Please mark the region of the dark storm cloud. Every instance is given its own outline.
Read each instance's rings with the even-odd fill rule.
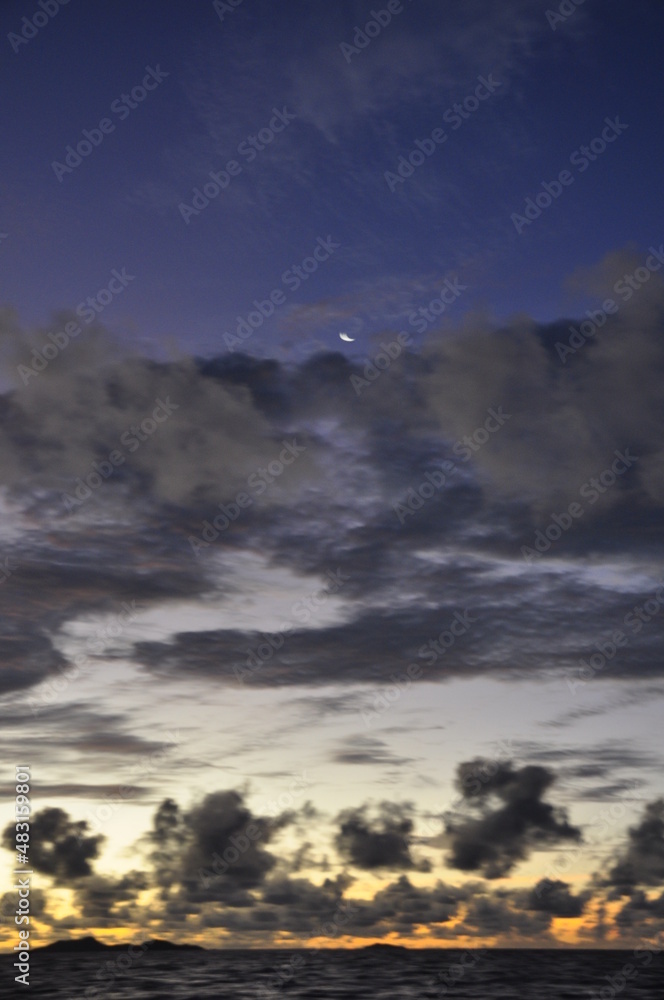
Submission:
[[[73,618],[115,611],[124,600],[149,608],[226,590],[232,581],[221,577],[218,556],[260,551],[272,566],[291,570],[316,586],[327,571],[340,571],[346,580],[338,596],[353,606],[344,624],[297,630],[247,682],[258,686],[382,680],[416,658],[430,680],[490,673],[519,678],[545,669],[574,671],[632,610],[654,596],[644,583],[632,595],[588,579],[587,554],[608,559],[637,551],[650,561],[661,546],[662,459],[658,414],[662,413],[664,347],[659,335],[664,298],[655,278],[602,327],[602,334],[563,364],[555,346],[566,325],[542,327],[524,318],[499,328],[474,317],[386,370],[358,396],[349,379],[363,367],[331,352],[292,366],[235,355],[206,361],[185,358],[164,362],[120,355],[104,331],[62,352],[45,370],[1,397],[0,476],[11,500],[11,553],[17,570],[0,585],[0,605],[11,635],[31,636],[14,656],[11,639],[0,675],[0,690],[19,690],[45,678],[61,663],[61,654],[48,643]],[[159,674],[234,683],[233,670],[258,635],[229,630],[174,635],[164,642],[142,641],[134,648],[137,660]],[[610,466],[616,451],[631,448],[639,460],[594,502],[584,501],[584,513],[535,568],[522,561],[520,549],[575,499],[584,483]],[[117,446],[122,434],[150,414],[157,399],[171,399],[178,407],[78,509],[64,511],[61,496]],[[244,489],[251,474],[277,458],[284,440],[298,440],[306,449],[277,481],[196,556],[189,541],[202,538],[203,524]],[[654,613],[591,680],[660,677],[664,614]],[[474,614],[474,624],[444,654],[428,659],[417,651],[437,639],[455,612]],[[445,460],[454,463],[455,473],[419,507],[398,518],[394,505],[404,506]],[[464,457],[462,440],[484,426],[490,407],[502,407],[507,420]],[[5,341],[21,354],[27,342],[9,323]],[[634,260],[623,253],[616,261],[626,268]],[[36,529],[36,514],[49,530]]]
[[[616,896],[627,895],[640,886],[660,886],[664,880],[664,799],[660,798],[646,804],[641,821],[636,825],[628,829],[627,844],[605,876],[601,880],[601,884],[612,887]]]
[[[543,796],[555,781],[555,775],[544,767],[529,765],[514,769],[511,763],[484,762],[480,759],[461,763],[457,769],[456,785],[468,807],[463,814],[446,816],[446,840],[452,849],[446,859],[450,866],[465,871],[477,871],[491,879],[504,877],[521,861],[526,859],[532,851],[568,840],[577,841],[581,840],[581,831],[568,822],[565,810],[543,801]]]
[[[88,835],[88,821],[73,821],[67,812],[59,808],[51,807],[37,812],[30,818],[30,863],[38,871],[51,876],[58,883],[62,884],[84,878],[92,874],[91,862],[99,856],[100,846],[105,838],[100,835]],[[15,848],[15,828],[13,822],[3,830],[3,846],[10,850]]]
[[[375,870],[379,869],[429,871],[431,866],[427,860],[417,860],[411,855],[410,842],[413,830],[412,807],[408,802],[402,804],[383,802],[378,809],[378,816],[370,818],[368,805],[344,810],[337,817],[338,831],[335,837],[335,844],[342,857],[356,867],[365,870]]]

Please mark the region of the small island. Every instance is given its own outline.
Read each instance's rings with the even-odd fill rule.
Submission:
[[[379,952],[383,951],[396,952],[407,952],[410,950],[407,946],[397,945],[386,943],[374,943],[369,945],[364,946],[358,950]]]
[[[121,944],[106,944],[91,936],[75,939],[59,940],[47,945],[39,946],[33,950],[37,951],[60,954],[79,953],[93,954],[111,951],[122,951],[130,947],[139,948],[143,951],[157,952],[168,951],[197,951],[206,950],[201,946],[193,944],[179,944],[160,939],[151,939],[135,945],[129,943]]]

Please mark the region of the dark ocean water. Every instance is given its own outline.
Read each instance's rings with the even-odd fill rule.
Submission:
[[[642,1000],[661,1000],[664,995],[664,962],[661,954],[626,951],[476,951],[438,950],[380,953],[368,951],[326,951],[313,954],[305,950],[295,952],[221,951],[168,955],[139,955],[130,960],[126,952],[113,952],[102,959],[88,955],[32,955],[29,989],[13,983],[12,959],[1,956],[2,997],[26,996],[67,1000],[166,1000],[224,998],[236,1000],[327,1000],[396,1000],[457,998],[461,1000],[587,1000],[592,997],[604,1000],[638,998]]]

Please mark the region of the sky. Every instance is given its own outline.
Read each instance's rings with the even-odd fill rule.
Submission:
[[[662,787],[664,399],[661,59],[664,11],[654,3],[407,0],[376,4],[251,0],[181,3],[9,3],[0,10],[3,145],[0,154],[0,606],[0,740],[3,750],[1,949],[15,943],[15,766],[30,766],[31,937],[42,942],[90,934],[109,942],[159,937],[217,947],[355,947],[377,941],[415,946],[631,947],[664,931],[664,791]]]

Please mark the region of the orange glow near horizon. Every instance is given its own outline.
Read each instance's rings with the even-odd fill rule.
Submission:
[[[248,933],[239,937],[224,928],[206,928],[184,927],[177,937],[172,930],[160,931],[157,921],[111,928],[93,926],[70,935],[73,939],[92,936],[104,944],[135,944],[151,938],[165,939],[177,944],[196,944],[208,949],[239,949],[314,950],[356,949],[375,944],[395,945],[413,949],[437,949],[441,950],[506,947],[515,948],[559,947],[564,948],[632,948],[641,940],[636,938],[632,943],[618,938],[610,929],[622,905],[620,901],[613,901],[606,906],[605,919],[608,934],[601,940],[594,937],[598,915],[597,905],[592,906],[580,917],[569,918],[553,917],[549,935],[528,939],[505,936],[472,937],[465,934],[454,936],[455,930],[463,926],[463,915],[438,925],[446,937],[440,937],[425,924],[417,925],[410,935],[404,936],[395,931],[361,937],[345,931],[340,925],[338,935],[299,937],[287,931],[275,931],[270,939]],[[32,917],[30,940],[34,947],[45,946],[68,935],[59,934],[51,925]],[[75,911],[57,894],[55,918],[60,921],[76,917]],[[0,935],[0,951],[10,952],[18,939],[5,929]],[[364,888],[376,890],[376,886],[365,881]],[[368,900],[373,897],[347,897]]]

